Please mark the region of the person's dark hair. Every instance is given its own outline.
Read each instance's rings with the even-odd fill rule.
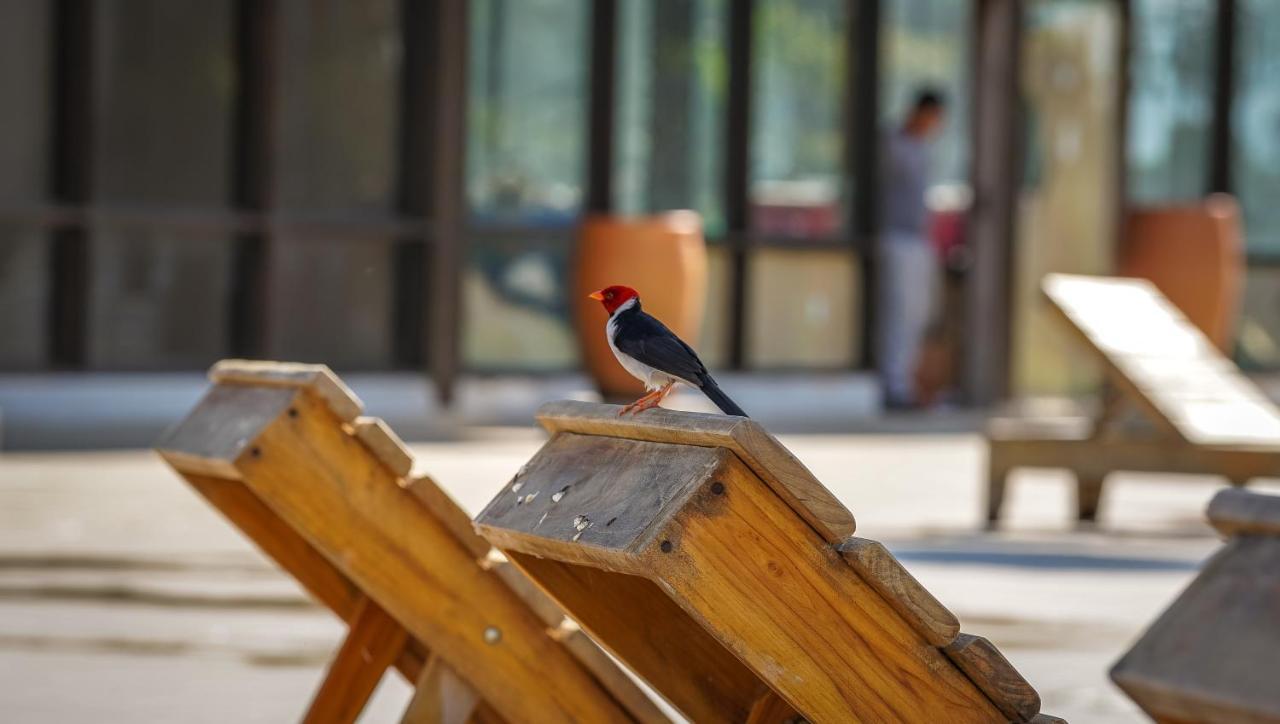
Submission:
[[[912,108],[912,112],[917,112],[935,110],[944,110],[947,104],[946,97],[943,91],[938,88],[930,86],[920,88],[916,91],[915,98]]]

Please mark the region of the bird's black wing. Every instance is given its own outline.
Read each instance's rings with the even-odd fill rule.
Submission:
[[[636,310],[631,318],[620,324],[613,343],[622,352],[645,364],[699,386],[707,375],[707,370],[694,351],[657,319],[640,310]]]

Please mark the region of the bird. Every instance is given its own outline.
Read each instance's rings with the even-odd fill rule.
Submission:
[[[635,413],[658,406],[678,382],[698,389],[726,414],[744,417],[749,416],[720,389],[692,348],[657,319],[643,311],[638,293],[628,286],[613,285],[591,293],[588,298],[601,302],[610,316],[606,325],[606,335],[611,350],[622,366],[645,385],[647,394],[619,410],[619,416]]]

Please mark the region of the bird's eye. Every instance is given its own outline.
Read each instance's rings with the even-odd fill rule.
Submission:
[[[615,296],[614,292],[610,291],[605,293],[605,295],[604,295],[606,299],[611,299]]]

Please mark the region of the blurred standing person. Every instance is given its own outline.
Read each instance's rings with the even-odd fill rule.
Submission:
[[[878,367],[888,406],[895,409],[918,407],[914,378],[915,366],[932,311],[937,269],[936,257],[927,237],[928,211],[925,200],[930,166],[929,144],[944,124],[946,98],[934,88],[920,88],[902,124],[888,131],[881,149],[882,183],[882,228],[877,248],[878,270],[877,315]]]

